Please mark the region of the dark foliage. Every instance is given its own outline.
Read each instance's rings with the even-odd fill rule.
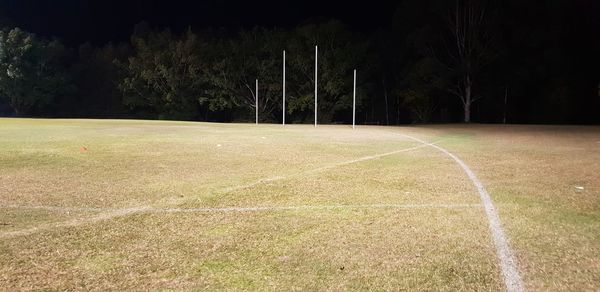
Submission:
[[[308,20],[294,28],[277,28],[261,26],[241,29],[187,29],[173,32],[163,26],[156,27],[143,23],[136,26],[128,41],[97,46],[87,43],[71,49],[55,39],[46,39],[21,29],[12,29],[16,24],[0,12],[0,90],[0,115],[75,117],[103,117],[200,120],[213,121],[250,121],[254,119],[255,99],[258,93],[260,121],[282,122],[282,51],[286,50],[286,121],[297,123],[312,123],[314,107],[314,46],[319,45],[319,123],[349,123],[352,117],[352,70],[358,69],[357,122],[368,124],[394,124],[418,122],[564,123],[592,124],[600,122],[600,5],[592,1],[549,0],[544,2],[475,0],[442,1],[402,0],[388,26],[360,33],[336,20]],[[256,78],[260,81],[257,93],[255,88]]]

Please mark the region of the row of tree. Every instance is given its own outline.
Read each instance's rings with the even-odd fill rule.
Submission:
[[[571,11],[550,5],[541,8],[531,4],[509,1],[492,6],[484,1],[462,0],[456,2],[405,0],[399,5],[391,27],[367,34],[355,33],[339,21],[310,22],[292,29],[256,27],[235,32],[219,29],[191,30],[175,33],[167,29],[154,29],[144,22],[135,26],[129,43],[109,44],[98,48],[85,43],[76,50],[67,48],[55,39],[48,40],[17,28],[0,29],[0,113],[23,116],[123,117],[220,121],[253,120],[256,95],[260,96],[259,113],[262,121],[280,122],[282,107],[282,51],[286,50],[286,114],[289,122],[312,122],[314,108],[314,45],[319,45],[319,123],[348,123],[352,116],[352,70],[358,68],[357,118],[360,123],[387,124],[418,122],[478,121],[485,122],[598,122],[597,111],[589,109],[600,104],[596,91],[599,77],[595,70],[600,63],[593,49],[600,49],[600,42],[590,42],[591,52],[581,52],[582,45],[568,35],[576,25],[563,27]],[[547,16],[549,23],[558,23],[554,30],[547,31],[547,24],[527,23],[527,16],[514,12],[526,6]],[[507,15],[512,15],[513,22],[500,23]],[[255,92],[254,79],[260,79],[259,92]],[[562,14],[562,20],[552,19]]]
[[[282,48],[287,49],[286,112],[291,121],[303,122],[312,117],[314,94],[314,59],[313,50],[314,44],[320,44],[320,101],[318,110],[322,113],[320,122],[336,122],[344,121],[342,116],[350,113],[352,82],[350,72],[356,66],[364,63],[366,48],[365,42],[352,34],[339,22],[334,21],[321,24],[303,26],[292,32],[258,27],[241,31],[233,37],[224,37],[222,32],[205,32],[200,36],[189,30],[180,35],[174,35],[167,30],[158,32],[152,31],[144,23],[137,26],[132,37],[132,47],[134,54],[124,62],[119,64],[125,74],[119,88],[124,92],[124,104],[132,108],[158,114],[165,117],[183,119],[210,119],[213,113],[217,118],[248,119],[253,116],[256,96],[260,96],[259,105],[259,116],[266,121],[280,121],[282,117]],[[259,92],[255,92],[255,79],[260,80]]]

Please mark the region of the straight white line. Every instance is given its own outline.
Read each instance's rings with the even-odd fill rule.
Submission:
[[[415,150],[421,148],[427,147],[439,142],[439,141],[430,143],[426,143],[412,147],[398,150],[385,153],[368,156],[366,156],[356,159],[338,163],[332,165],[314,169],[308,172],[316,172],[326,170],[337,167],[351,164],[380,158],[400,153]]]
[[[428,143],[420,139],[403,134],[399,135],[430,146],[442,152],[454,160],[464,171],[470,179],[478,191],[486,213],[496,250],[496,254],[499,259],[505,284],[508,291],[524,291],[524,287],[514,255],[510,247],[506,236],[501,225],[500,219],[495,207],[490,196],[481,182],[470,168],[459,158],[442,147]]]
[[[93,212],[112,211],[123,210],[128,208],[107,208],[85,207],[67,207],[55,206],[33,205],[18,205],[13,204],[9,205],[4,205],[0,206],[0,209],[18,209],[41,210],[53,211],[68,212]]]
[[[12,205],[0,206],[0,209],[14,209],[37,210],[45,210],[63,212],[111,212],[128,214],[132,212],[147,213],[217,213],[240,212],[282,211],[293,210],[323,210],[346,209],[410,209],[449,208],[467,208],[482,207],[482,204],[370,204],[354,205],[339,204],[337,205],[306,205],[284,206],[266,206],[244,207],[212,207],[190,208],[154,208],[150,207],[140,208],[98,208],[76,207],[44,206],[30,206]]]
[[[377,158],[430,146],[442,152],[450,157],[464,170],[479,192],[489,223],[496,250],[497,257],[499,258],[504,281],[508,291],[523,291],[524,289],[521,277],[512,251],[509,246],[506,236],[501,226],[500,220],[491,198],[480,181],[469,167],[459,158],[445,149],[432,143],[428,143],[420,139],[403,134],[398,134],[422,144],[422,145],[381,154],[368,156],[323,167],[286,177],[276,177],[260,180],[254,183],[226,189],[226,192],[251,187],[261,183],[294,177],[307,173],[325,170],[340,166]],[[0,234],[0,238],[31,234],[41,230],[58,227],[74,226],[143,212],[237,212],[260,211],[313,209],[356,208],[428,208],[436,208],[436,205],[336,205],[332,206],[300,206],[278,207],[245,207],[203,208],[186,209],[182,208],[165,208],[161,209],[148,207],[144,207],[124,209],[111,209],[111,212],[101,214],[92,218],[78,219],[52,224],[46,224],[33,228]],[[64,208],[74,211],[101,211],[107,209],[91,208]],[[53,210],[61,210],[61,207],[45,206],[34,206],[33,208]],[[480,205],[445,205],[445,208],[471,207]],[[438,209],[444,205],[437,205]],[[11,208],[10,206],[0,208]]]
[[[427,147],[439,142],[440,141],[435,142],[422,144],[415,146],[385,153],[361,157],[356,159],[341,162],[317,168],[304,171],[294,174],[286,176],[279,176],[262,179],[251,183],[227,188],[223,190],[224,193],[228,193],[234,191],[253,187],[261,184],[266,183],[287,179],[295,178],[307,174],[319,172],[342,166],[351,164],[380,158],[404,152],[412,151],[421,148]]]
[[[27,229],[0,234],[0,238],[4,238],[18,236],[29,235],[42,230],[46,230],[51,228],[76,226],[110,219],[117,217],[125,216],[144,212],[155,209],[149,206],[145,206],[132,208],[122,209],[83,208],[48,206],[31,206],[30,209],[37,209],[69,211],[107,211],[106,213],[102,213],[92,217],[88,218],[77,219],[56,223],[43,224],[39,226]],[[398,153],[405,152],[428,146],[430,144],[426,144],[398,150],[382,154],[367,156],[352,160],[342,162],[327,166],[298,173],[293,175],[268,178],[259,180],[253,183],[226,189],[223,191],[228,192],[236,190],[252,187],[263,183],[285,179],[297,177],[307,173],[316,172],[326,170],[340,166],[378,158]],[[11,208],[11,206],[0,206],[0,208]],[[175,207],[171,210],[177,210]],[[24,208],[25,206],[20,206]]]
[[[482,204],[369,204],[365,205],[310,205],[288,206],[269,206],[247,207],[231,207],[209,208],[159,208],[146,210],[145,212],[185,213],[211,213],[234,212],[251,212],[274,211],[316,210],[354,209],[427,209],[446,208],[450,209],[457,208],[467,208],[482,207]]]
[[[133,214],[164,213],[231,213],[254,212],[297,211],[295,210],[330,210],[353,209],[443,209],[470,208],[477,208],[483,206],[480,204],[374,204],[370,205],[311,205],[289,206],[268,206],[246,207],[225,207],[203,208],[155,208],[147,207],[133,208],[113,209],[91,208],[64,207],[48,206],[19,206],[13,205],[0,207],[4,209],[10,208],[27,209],[40,209],[58,211],[97,211],[101,210],[107,212],[88,218],[78,218],[62,222],[54,223],[49,223],[26,229],[0,233],[0,239],[4,239],[19,236],[24,236],[33,234],[37,232],[62,227],[73,227],[81,225]]]
[[[117,217],[125,216],[143,212],[144,210],[149,209],[146,207],[141,207],[137,208],[118,209],[108,212],[99,214],[95,216],[86,218],[76,218],[71,220],[55,223],[47,223],[43,224],[30,228],[8,232],[0,233],[0,239],[11,238],[19,236],[25,236],[33,234],[38,232],[61,227],[72,227],[79,226],[84,224],[97,222],[110,219]],[[53,206],[53,210],[57,210],[57,208]]]

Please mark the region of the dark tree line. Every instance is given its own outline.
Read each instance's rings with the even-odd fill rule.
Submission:
[[[88,43],[72,48],[65,47],[59,40],[43,38],[12,26],[11,21],[0,19],[0,90],[0,115],[19,116],[140,118],[216,121],[249,121],[254,119],[255,99],[259,96],[259,117],[263,122],[282,122],[282,51],[286,50],[286,118],[288,122],[308,123],[313,121],[314,101],[314,45],[319,45],[319,123],[348,123],[352,116],[352,69],[358,69],[357,117],[359,123],[390,124],[424,122],[596,123],[600,121],[600,23],[594,2],[549,0],[543,3],[481,0],[433,1],[403,0],[398,6],[390,26],[368,33],[360,33],[336,20],[307,22],[294,28],[257,27],[235,31],[220,29],[189,30],[176,32],[142,23],[136,25],[128,42],[94,46]],[[255,88],[256,78],[259,82],[258,93]]]

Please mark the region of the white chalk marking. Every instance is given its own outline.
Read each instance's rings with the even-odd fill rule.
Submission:
[[[8,238],[18,236],[29,235],[39,231],[46,230],[51,228],[76,226],[114,218],[138,213],[162,210],[148,206],[122,209],[94,208],[60,207],[54,206],[20,206],[12,205],[10,206],[0,206],[0,208],[20,208],[39,209],[70,212],[71,211],[96,211],[105,212],[89,218],[77,219],[56,223],[43,224],[39,226],[23,230],[9,232],[0,234],[0,238]],[[259,180],[250,184],[224,189],[226,193],[231,191],[255,186],[259,184],[300,176],[307,173],[322,171],[340,166],[367,160],[374,159],[394,154],[413,150],[429,146],[429,144],[425,144],[381,154],[363,157],[356,159],[342,162],[323,167],[302,172],[287,177],[281,176],[268,178]],[[212,208],[199,208],[196,210],[205,210],[202,212],[207,212]],[[234,209],[242,210],[243,207],[231,207]],[[248,211],[254,208],[266,208],[264,207],[249,207]],[[213,212],[223,209],[213,208]],[[178,210],[176,207],[169,210]],[[168,208],[161,212],[167,212]],[[179,209],[183,211],[189,209]]]
[[[128,208],[107,208],[85,207],[69,207],[55,206],[33,205],[21,205],[12,204],[0,206],[0,209],[19,209],[42,210],[50,211],[69,212],[97,212],[110,211],[123,210]]]
[[[428,143],[420,139],[403,134],[399,135],[430,146],[442,152],[454,160],[464,171],[470,179],[478,191],[486,213],[496,250],[497,256],[500,262],[501,269],[506,287],[508,291],[524,291],[524,287],[514,255],[510,247],[506,236],[501,224],[498,214],[490,196],[481,182],[470,168],[459,158],[442,147]]]
[[[27,236],[38,232],[61,227],[73,227],[89,223],[97,222],[114,218],[143,212],[143,211],[148,209],[148,207],[140,207],[138,208],[116,209],[106,213],[102,213],[92,217],[82,218],[78,218],[66,221],[55,223],[48,223],[26,229],[2,233],[0,235],[0,239],[10,238],[18,236]],[[41,206],[37,206],[37,209],[45,209],[60,210],[61,207]],[[73,211],[77,208],[65,208]]]
[[[317,168],[296,173],[291,175],[285,176],[279,176],[261,179],[251,183],[230,187],[223,190],[224,193],[228,193],[234,191],[253,187],[261,184],[266,183],[287,179],[299,177],[306,174],[314,173],[323,171],[351,164],[380,158],[404,152],[406,152],[430,146],[440,141],[435,141],[437,142],[427,143],[411,147],[380,154],[366,156],[351,160],[341,162]]]
[[[158,208],[146,207],[117,209],[103,208],[88,208],[48,206],[20,206],[14,205],[4,206],[0,206],[0,209],[37,209],[68,212],[75,211],[107,211],[94,217],[83,218],[79,218],[67,221],[55,223],[49,223],[26,229],[0,233],[0,239],[10,238],[18,236],[24,236],[33,234],[37,232],[62,227],[75,227],[81,225],[115,218],[135,214],[160,213],[228,213],[261,212],[293,211],[310,210],[328,210],[351,209],[438,209],[477,208],[483,206],[479,204],[374,204],[370,205],[311,205],[289,206],[267,206],[245,207],[216,207],[194,208]]]
[[[160,208],[148,210],[144,212],[149,212],[182,213],[217,213],[240,212],[253,212],[276,211],[316,210],[354,209],[437,209],[470,208],[483,207],[479,204],[372,204],[368,205],[311,205],[289,206],[269,206],[247,207],[229,207],[207,208]]]
[[[130,208],[97,208],[75,207],[45,206],[24,206],[14,205],[0,206],[0,209],[19,209],[46,210],[62,212],[97,212],[101,211],[106,212],[113,212],[119,214],[130,214],[131,212],[140,213],[218,213],[241,212],[281,211],[296,210],[322,210],[345,209],[416,209],[421,208],[425,209],[432,208],[467,208],[482,207],[482,204],[365,204],[361,205],[349,204],[339,204],[335,205],[307,205],[285,206],[266,206],[244,207],[212,207],[190,208],[162,208],[158,207]]]

